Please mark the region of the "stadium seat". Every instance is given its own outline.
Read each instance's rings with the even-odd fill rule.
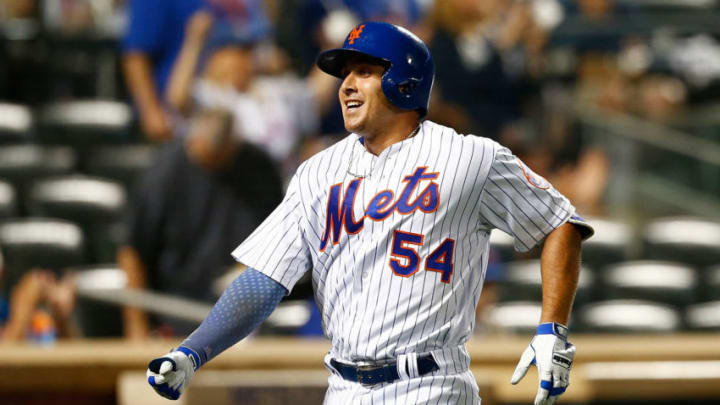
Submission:
[[[695,330],[720,331],[720,300],[716,301],[706,302],[692,305],[687,308],[686,315],[686,323],[689,328]]]
[[[540,260],[528,260],[524,261],[517,261],[508,263],[505,269],[505,276],[500,285],[500,301],[530,301],[541,302],[542,298],[542,286],[540,266]],[[592,299],[592,287],[594,283],[595,275],[589,267],[582,265],[578,283],[578,289],[576,299],[578,305],[588,302]]]
[[[313,303],[307,300],[288,300],[280,303],[273,312],[261,326],[258,332],[261,335],[295,335],[298,329],[307,323],[311,315],[311,306]]]
[[[705,273],[705,276],[702,284],[700,290],[701,299],[708,300],[720,300],[720,265],[709,268]]]
[[[55,144],[68,144],[80,147],[96,144],[119,143],[127,142],[130,138],[132,119],[132,113],[130,107],[124,103],[112,101],[94,101],[85,101],[61,102],[47,105],[41,109],[39,116],[39,137],[43,142]]]
[[[0,148],[0,177],[13,183],[24,183],[39,176],[44,176],[68,173],[75,167],[76,161],[76,157],[71,148],[63,147],[46,147],[28,144],[26,145],[6,145]]]
[[[29,108],[22,105],[6,103],[0,103],[0,144],[23,143],[28,141],[32,134],[33,124],[33,117]]]
[[[661,261],[633,261],[610,266],[602,271],[602,299],[637,299],[654,301],[677,306],[685,306],[695,301],[697,297],[698,274],[692,267],[678,263]]]
[[[503,331],[508,331],[518,333],[533,333],[536,329],[540,320],[542,309],[540,302],[526,301],[515,301],[511,302],[505,302],[499,303],[489,311],[488,321],[494,328],[498,328]]]
[[[119,306],[98,302],[78,294],[76,308],[79,325],[84,337],[118,337],[123,335],[123,324],[121,308]],[[126,273],[114,264],[95,265],[72,268],[75,285],[80,289],[86,290],[90,289],[103,292],[111,290],[125,289],[127,282]]]
[[[645,257],[652,259],[677,261],[689,264],[698,268],[703,268],[714,265],[720,264],[720,223],[699,218],[687,217],[670,217],[656,220],[648,224],[644,231],[643,236],[646,252]]]
[[[683,326],[679,311],[668,305],[642,300],[609,300],[588,304],[579,309],[578,314],[579,321],[582,325],[584,330],[597,333],[668,333],[677,331]]]
[[[625,260],[627,247],[631,238],[631,233],[628,227],[622,223],[608,220],[593,219],[589,219],[590,224],[595,228],[595,235],[583,244],[583,261],[594,268],[598,268],[606,264]],[[514,238],[510,235],[498,229],[491,231],[490,240],[490,246],[497,251],[502,262],[506,263],[518,259],[518,253],[514,247]]]
[[[28,210],[32,215],[56,217],[72,221],[80,225],[87,235],[89,252],[92,262],[99,263],[114,261],[119,238],[117,225],[122,217],[126,202],[126,193],[123,187],[117,183],[106,179],[77,175],[52,177],[33,183],[28,202]]]
[[[4,221],[0,226],[0,246],[2,246],[6,272],[4,286],[7,291],[17,282],[24,272],[35,267],[49,269],[58,272],[65,267],[83,264],[85,260],[84,247],[84,236],[81,228],[70,222],[58,219],[36,218],[15,218]]]
[[[0,221],[4,220],[2,219],[13,217],[17,215],[17,200],[15,191],[12,185],[6,181],[0,180]]]
[[[127,189],[132,189],[135,182],[154,162],[154,158],[155,146],[148,144],[133,144],[131,145],[124,145],[102,146],[92,149],[87,157],[87,161],[82,164],[84,171],[91,175],[107,178],[120,182],[125,185]]]
[[[608,219],[592,218],[587,218],[588,222],[592,225],[595,230],[595,234],[582,244],[582,259],[584,263],[595,269],[603,268],[611,264],[626,261],[628,258],[628,250],[632,245],[633,236],[631,228],[627,225],[621,222]]]
[[[514,260],[516,253],[513,246],[514,240],[512,236],[498,229],[496,229],[491,232],[490,239],[490,244],[491,248],[495,249],[498,253],[502,262],[508,262]]]
[[[46,147],[29,144],[24,145],[5,145],[0,148],[0,178],[7,181],[13,185],[16,193],[17,208],[21,210],[26,206],[26,189],[31,181],[39,177],[70,173],[74,169],[76,162],[76,156],[73,150],[67,147]]]

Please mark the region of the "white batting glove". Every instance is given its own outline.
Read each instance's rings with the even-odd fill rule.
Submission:
[[[147,371],[148,382],[158,394],[168,399],[177,400],[189,383],[197,367],[198,361],[197,354],[185,347],[180,347],[162,357],[154,359],[149,363]]]
[[[517,384],[525,375],[529,367],[533,364],[537,366],[540,383],[534,405],[550,405],[554,404],[558,396],[564,393],[569,383],[569,374],[576,350],[575,346],[567,341],[567,327],[557,323],[544,323],[539,325],[535,336],[523,353],[511,380],[511,384]]]

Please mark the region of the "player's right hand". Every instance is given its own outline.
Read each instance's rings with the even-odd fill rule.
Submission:
[[[149,363],[147,371],[148,382],[158,394],[168,399],[177,400],[189,383],[196,369],[196,361],[194,360],[192,351],[184,347],[180,347],[164,356],[154,359]]]

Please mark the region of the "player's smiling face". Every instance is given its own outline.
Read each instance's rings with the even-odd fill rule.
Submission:
[[[339,90],[339,98],[346,130],[363,135],[369,138],[377,135],[396,114],[397,108],[391,105],[382,91],[382,76],[385,71],[385,66],[359,59],[355,60],[351,59],[345,65],[342,71],[343,81]]]

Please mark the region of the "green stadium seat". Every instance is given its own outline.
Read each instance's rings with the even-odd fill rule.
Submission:
[[[6,218],[17,216],[17,199],[15,191],[13,186],[9,183],[0,179],[0,221]]]
[[[76,156],[73,150],[67,147],[47,147],[29,144],[21,145],[6,145],[0,148],[0,178],[9,181],[17,186],[25,185],[29,181],[41,176],[48,176],[68,173],[74,169],[76,164]]]
[[[66,267],[85,263],[84,236],[81,228],[70,222],[58,219],[38,218],[12,218],[4,221],[0,226],[0,246],[2,246],[6,274],[3,287],[7,293],[25,272],[35,267],[53,270],[58,274]]]
[[[496,328],[502,331],[507,331],[517,333],[533,334],[537,328],[541,316],[542,308],[540,302],[530,301],[521,301],[516,301],[499,303],[489,310],[488,323],[490,328]]]
[[[114,143],[127,143],[131,138],[132,114],[131,108],[127,104],[114,101],[87,100],[85,101],[61,102],[45,105],[40,111],[38,119],[39,131],[38,136],[44,143],[73,145],[77,147],[85,147],[92,145]]]
[[[311,306],[313,303],[307,300],[287,300],[280,303],[278,306],[268,318],[261,326],[258,332],[261,335],[267,335],[278,336],[276,335],[291,336],[296,335],[298,329],[305,325],[311,317]]]
[[[716,331],[720,331],[720,300],[714,301],[695,304],[687,308],[686,313],[686,322],[688,327],[693,330]]]
[[[633,239],[632,230],[629,226],[619,221],[607,219],[593,218],[587,218],[588,222],[592,225],[595,230],[595,234],[582,244],[582,262],[595,269],[599,269],[615,263],[626,261],[629,256],[628,249],[631,248]]]
[[[704,268],[715,265],[720,264],[720,223],[701,218],[687,217],[673,217],[657,219],[648,224],[645,229],[643,235],[645,246],[645,257],[651,259],[676,261],[689,264],[697,268]]]
[[[515,259],[516,255],[513,244],[515,239],[510,235],[498,229],[496,229],[491,232],[490,239],[490,246],[497,251],[502,262],[509,262]]]
[[[25,143],[32,137],[33,123],[33,116],[31,111],[28,107],[18,104],[0,103],[0,144]]]
[[[29,196],[28,209],[32,215],[53,217],[65,219],[79,224],[87,234],[90,259],[95,263],[111,262],[115,260],[117,246],[120,242],[120,235],[117,230],[122,218],[126,204],[126,191],[119,183],[108,180],[94,177],[78,175],[71,175],[43,179],[34,183]]]
[[[654,301],[681,307],[689,304],[697,300],[698,274],[694,268],[683,264],[663,261],[632,261],[611,266],[603,270],[601,279],[602,297],[606,299],[637,299]]]
[[[156,146],[148,144],[130,144],[127,145],[100,146],[92,149],[87,157],[87,161],[82,163],[83,170],[91,175],[111,179],[120,182],[128,189],[132,189],[135,183],[141,176],[154,162]]]
[[[99,302],[78,294],[76,308],[76,312],[79,326],[84,337],[96,338],[119,337],[123,335],[122,309],[118,306]],[[90,289],[102,292],[126,288],[127,282],[126,273],[114,264],[99,264],[97,265],[75,267],[71,269],[74,274],[74,282],[77,287],[86,290]]]
[[[530,301],[541,302],[542,298],[542,286],[540,266],[540,260],[527,260],[523,261],[509,262],[505,268],[505,273],[503,280],[500,284],[500,301]],[[578,284],[578,289],[576,299],[577,304],[582,304],[591,301],[593,296],[593,288],[595,276],[592,270],[588,267],[583,265],[581,268]]]
[[[701,285],[700,291],[701,299],[708,300],[720,300],[720,265],[714,266],[708,269],[705,273],[704,281]]]
[[[655,302],[640,300],[609,300],[588,304],[579,309],[577,318],[585,331],[597,333],[669,333],[679,331],[682,327],[682,320],[679,311],[671,306]]]

